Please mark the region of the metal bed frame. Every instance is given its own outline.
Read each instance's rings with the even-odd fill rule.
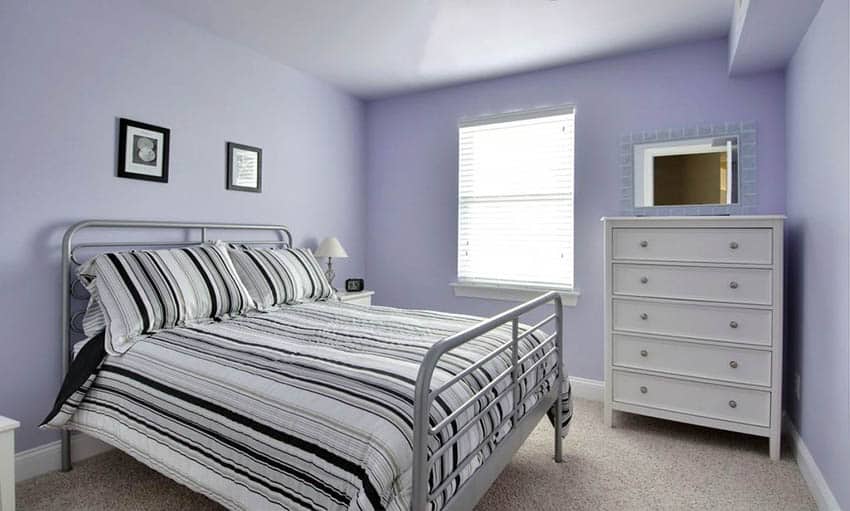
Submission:
[[[415,388],[413,444],[413,488],[411,506],[412,511],[424,511],[478,455],[493,442],[496,432],[511,423],[510,431],[500,438],[494,449],[445,503],[443,510],[458,511],[473,509],[550,407],[555,409],[554,461],[562,462],[562,404],[560,395],[563,379],[563,322],[561,297],[555,292],[549,292],[437,342],[428,350],[420,367]],[[63,377],[67,374],[72,357],[71,348],[72,332],[81,333],[79,325],[83,312],[72,313],[72,299],[84,300],[88,297],[79,292],[80,281],[71,275],[72,266],[81,264],[77,251],[191,246],[210,241],[210,231],[246,231],[273,235],[273,240],[230,240],[219,237],[211,238],[244,245],[292,246],[292,236],[287,226],[281,225],[157,221],[88,220],[71,225],[65,233],[62,244],[62,301],[61,320]],[[443,454],[498,403],[503,402],[508,393],[512,394],[513,409],[443,480],[436,488],[429,488],[428,476],[431,468]],[[433,375],[441,358],[453,349],[506,324],[511,324],[512,338],[437,388],[432,388]],[[431,407],[437,397],[496,357],[509,351],[511,358],[510,367],[501,373],[463,404],[434,426],[429,423]],[[165,230],[184,231],[184,241],[128,241],[76,242],[75,237],[82,231],[123,231],[132,230],[146,234]],[[483,404],[472,419],[456,428],[453,434],[433,453],[428,450],[429,439],[440,434],[470,407]],[[552,322],[556,330],[530,352],[520,357],[519,342]],[[522,332],[519,317],[547,305],[555,307],[553,313]],[[68,471],[72,469],[70,431],[62,430],[61,470]],[[528,398],[539,393],[552,377],[553,382],[543,396],[526,412],[521,412]],[[535,371],[542,374],[525,394],[521,395],[521,383]],[[555,354],[556,360],[554,367],[547,369],[542,364]],[[533,356],[539,356],[538,360],[523,371],[522,366]],[[500,391],[497,384],[509,378],[511,383]]]

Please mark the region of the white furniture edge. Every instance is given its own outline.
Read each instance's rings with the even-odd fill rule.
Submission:
[[[8,431],[17,429],[20,425],[18,421],[8,418],[0,416],[0,433]]]
[[[552,287],[529,285],[514,285],[478,282],[453,282],[449,284],[453,289],[455,296],[500,300],[505,301],[520,302],[535,298],[548,291],[556,291],[561,297],[564,306],[576,306],[580,292],[576,289],[568,289]]]
[[[24,481],[41,475],[60,470],[61,466],[61,439],[19,452],[15,457],[16,482]],[[71,436],[71,441],[73,461],[79,461],[112,450],[112,446],[94,438],[83,434],[78,433]]]
[[[799,469],[820,511],[840,511],[841,509],[836,499],[818,466],[792,421],[785,414],[784,423],[785,432],[791,441],[791,447]]]
[[[339,298],[347,297],[345,298],[354,297],[362,297],[373,296],[376,292],[373,290],[363,290],[361,291],[338,291],[337,294]]]
[[[8,418],[0,416],[0,511],[14,511],[16,505],[15,486],[15,466],[13,461],[14,453],[14,432],[21,425],[18,421]]]
[[[600,221],[631,221],[639,223],[644,223],[648,221],[661,222],[661,223],[668,222],[672,220],[683,222],[701,221],[705,223],[717,222],[722,223],[725,219],[732,218],[737,220],[750,221],[762,221],[787,220],[787,215],[767,214],[765,215],[743,215],[721,216],[645,216],[641,217],[635,216],[605,216],[601,217]]]

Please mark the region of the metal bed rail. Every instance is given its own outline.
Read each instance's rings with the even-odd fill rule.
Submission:
[[[557,292],[551,291],[437,342],[426,353],[418,374],[415,392],[414,415],[413,490],[411,505],[413,511],[430,510],[431,504],[478,455],[484,449],[492,443],[497,433],[510,422],[511,427],[508,433],[499,439],[499,444],[514,444],[518,447],[539,419],[541,413],[520,415],[529,398],[536,395],[554,375],[554,381],[549,391],[535,407],[542,411],[553,405],[555,409],[555,462],[562,462],[562,414],[560,392],[563,380],[563,311],[561,297]],[[433,375],[441,358],[452,350],[506,324],[511,324],[511,340],[501,345],[436,388],[432,389]],[[432,406],[438,396],[509,349],[511,360],[510,366],[492,379],[463,404],[433,426],[430,422]],[[433,488],[429,488],[429,475],[435,463],[495,406],[503,402],[509,394],[513,397],[512,408],[494,428]],[[513,453],[515,449],[508,449],[499,453],[503,460],[485,460],[446,502],[444,509],[466,509],[477,501]],[[485,403],[468,421],[464,421],[435,451],[429,452],[429,441],[440,434],[473,406]],[[520,357],[519,348],[521,341],[554,321],[555,331],[527,353]],[[550,304],[554,306],[554,313],[520,333],[520,316]],[[522,383],[537,370],[543,372],[534,385],[522,394]],[[555,366],[546,370],[540,368],[553,354],[557,356]],[[500,465],[497,470],[483,468],[491,461]],[[523,370],[525,364],[535,356],[540,358]],[[510,384],[499,389],[499,384],[510,377]],[[520,424],[528,421],[535,424]]]
[[[84,249],[105,251],[119,249],[144,248],[185,247],[220,239],[225,242],[244,245],[292,246],[292,236],[289,228],[283,225],[214,223],[161,221],[111,220],[88,220],[76,223],[68,228],[64,235],[62,245],[62,274],[61,278],[62,294],[61,319],[62,351],[62,373],[63,379],[69,370],[71,359],[71,340],[72,332],[81,332],[82,311],[72,315],[71,306],[73,297],[81,301],[87,297],[78,289],[81,287],[78,279],[71,280],[71,265],[81,265],[77,252]],[[92,242],[76,243],[75,239],[81,231],[99,231],[97,230],[140,231],[158,231],[167,230],[184,232],[184,238],[196,238],[171,241],[145,241],[141,240]],[[240,232],[245,233],[250,232],[271,234],[274,239],[238,241],[225,238],[210,238],[210,231]],[[71,470],[70,432],[64,429],[61,433],[61,471]]]

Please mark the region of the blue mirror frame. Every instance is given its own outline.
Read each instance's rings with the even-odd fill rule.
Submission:
[[[758,209],[757,162],[757,123],[740,121],[717,124],[705,124],[684,128],[670,128],[637,132],[622,136],[620,142],[621,185],[620,208],[622,216],[680,216],[756,214]],[[739,177],[740,181],[739,202],[735,204],[699,206],[700,205],[636,207],[634,192],[634,145],[653,142],[684,140],[698,137],[736,135],[739,139]]]

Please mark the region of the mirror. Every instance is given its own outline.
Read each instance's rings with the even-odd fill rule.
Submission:
[[[683,139],[669,141],[634,144],[634,207],[713,205],[720,206],[737,204],[739,199],[738,153],[739,141],[737,135]]]

